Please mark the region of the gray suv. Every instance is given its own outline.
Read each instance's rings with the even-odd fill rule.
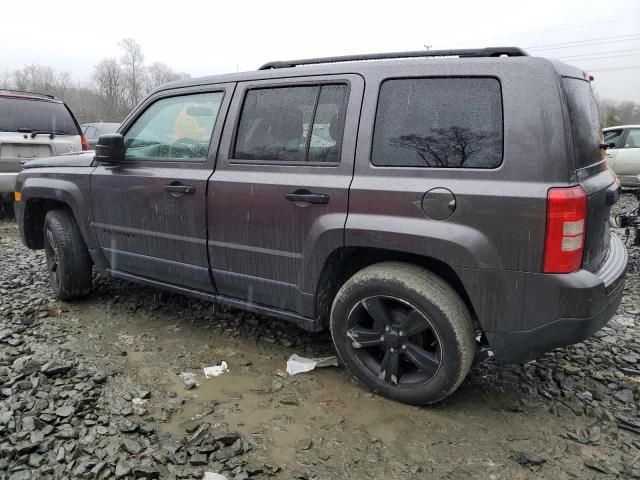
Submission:
[[[35,158],[47,157],[88,150],[87,145],[82,135],[76,118],[64,102],[50,95],[28,92],[0,89],[0,202],[6,202],[10,205],[13,198],[16,176],[26,162]]]
[[[133,281],[291,321],[313,332],[329,327],[339,356],[355,379],[385,397],[413,404],[435,403],[451,394],[463,382],[479,347],[491,349],[499,363],[525,362],[555,347],[571,344],[589,337],[612,317],[621,299],[627,262],[626,248],[609,230],[609,210],[619,197],[619,187],[605,164],[596,108],[590,85],[582,71],[564,64],[530,56],[517,48],[416,52],[271,62],[257,71],[187,80],[161,86],[139,104],[114,134],[101,136],[94,153],[32,161],[18,178],[15,211],[26,247],[45,250],[51,285],[58,298],[66,301],[89,293],[93,267],[102,275]]]

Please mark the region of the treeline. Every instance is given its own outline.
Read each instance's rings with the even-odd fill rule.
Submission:
[[[189,74],[172,70],[167,64],[156,62],[146,65],[142,48],[135,40],[128,38],[118,42],[123,54],[118,58],[106,58],[96,65],[89,81],[74,81],[69,71],[57,71],[50,67],[32,64],[15,71],[0,71],[0,89],[11,89],[50,94],[62,99],[67,103],[81,123],[101,121],[110,122],[120,122],[146,94],[161,84],[180,79],[190,78]]]
[[[601,124],[603,128],[617,125],[640,124],[640,104],[629,101],[615,101],[611,99],[603,98],[596,96]]]

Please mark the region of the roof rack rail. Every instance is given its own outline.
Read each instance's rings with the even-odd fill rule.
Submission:
[[[54,95],[38,93],[34,92],[18,90],[6,89],[0,89],[0,95],[6,96],[8,95],[29,97],[47,99],[57,99]]]
[[[295,60],[269,62],[261,66],[258,70],[263,70],[283,68],[288,68],[303,65],[373,60],[393,59],[427,57],[436,57],[455,56],[467,58],[474,57],[524,56],[528,55],[525,51],[517,47],[487,47],[489,48],[473,49],[431,50],[367,54],[314,58]]]

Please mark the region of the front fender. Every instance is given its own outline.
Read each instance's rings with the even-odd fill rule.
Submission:
[[[39,173],[34,175],[34,170],[19,174],[17,187],[21,193],[22,197],[21,203],[22,217],[21,231],[26,233],[31,229],[41,227],[28,224],[38,218],[34,211],[42,207],[42,203],[46,202],[50,205],[65,205],[72,211],[87,247],[92,250],[96,248],[94,236],[89,233],[89,226],[91,221],[90,196],[90,169],[81,174],[74,174],[72,178],[55,173]]]

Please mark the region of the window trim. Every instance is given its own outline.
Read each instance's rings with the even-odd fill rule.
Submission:
[[[505,120],[504,95],[502,83],[499,77],[492,75],[435,75],[431,76],[419,75],[417,76],[387,77],[382,79],[378,85],[377,90],[376,108],[373,117],[369,156],[369,166],[375,169],[409,169],[419,171],[431,170],[446,171],[485,171],[489,172],[498,170],[503,168],[504,164],[505,148]],[[500,93],[500,106],[502,121],[502,153],[499,164],[492,168],[470,167],[438,167],[407,165],[375,165],[372,160],[374,145],[375,131],[381,95],[380,96],[381,89],[384,83],[391,80],[431,80],[433,79],[492,79],[497,81]]]
[[[135,113],[135,117],[131,118],[127,123],[126,128],[119,133],[123,136],[123,142],[126,135],[146,111],[158,102],[169,98],[182,97],[215,93],[221,93],[220,106],[214,122],[209,140],[209,144],[206,156],[202,159],[182,159],[155,157],[126,158],[126,147],[125,150],[125,157],[122,162],[130,164],[147,164],[155,162],[183,165],[202,165],[209,161],[211,154],[212,141],[215,130],[220,118],[224,104],[226,93],[225,88],[218,87],[213,89],[163,92],[164,93],[170,93],[166,95],[160,95],[155,98],[151,98],[140,110]]]
[[[265,165],[288,166],[333,167],[338,167],[341,163],[342,151],[344,140],[344,134],[351,91],[351,82],[347,79],[335,79],[323,81],[314,80],[298,81],[287,79],[289,80],[283,83],[256,84],[244,89],[242,101],[238,109],[234,124],[231,143],[227,161],[229,165]],[[343,127],[343,141],[341,142],[338,162],[324,162],[268,160],[242,159],[234,156],[238,137],[240,124],[247,96],[250,91],[283,88],[308,87],[319,86],[314,106],[313,115],[311,120],[305,153],[305,158],[308,158],[308,153],[315,120],[315,114],[323,86],[331,86],[334,85],[343,85],[347,87]]]

